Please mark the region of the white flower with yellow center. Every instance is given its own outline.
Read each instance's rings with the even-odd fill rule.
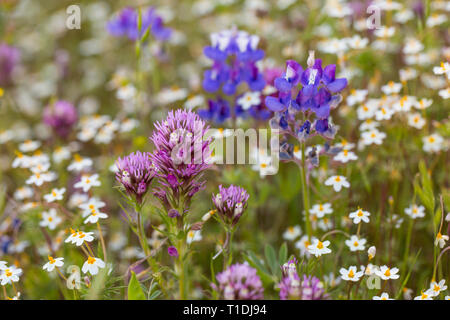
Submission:
[[[90,126],[86,126],[81,128],[80,132],[78,132],[77,137],[80,141],[85,142],[90,140],[94,138],[98,130]]]
[[[73,208],[77,207],[88,200],[88,195],[83,193],[79,193],[75,192],[77,193],[73,193],[70,198],[68,204],[69,208]]]
[[[53,152],[52,157],[55,163],[59,164],[60,163],[65,160],[71,159],[70,158],[71,153],[69,148],[67,147],[57,147]]]
[[[77,246],[81,246],[84,242],[84,241],[88,242],[92,242],[94,240],[93,233],[94,232],[86,232],[86,233],[82,231],[76,231],[71,230],[71,234],[65,241],[65,243],[71,243],[76,245]]]
[[[365,245],[367,241],[366,239],[362,238],[360,238],[356,235],[352,235],[350,238],[350,239],[345,240],[345,244],[349,247],[350,251],[354,252],[355,251],[361,251],[365,250]]]
[[[55,178],[56,180],[56,175],[52,172],[45,172],[41,173],[37,172],[33,174],[26,180],[25,184],[33,184],[37,186],[41,186],[43,183],[53,181]]]
[[[416,104],[417,100],[416,97],[412,96],[408,96],[406,95],[402,97],[399,100],[394,103],[393,108],[396,112],[408,112],[411,110],[412,106]]]
[[[360,131],[373,130],[375,130],[380,124],[379,122],[375,121],[372,119],[366,119],[359,127]]]
[[[42,227],[47,227],[51,230],[54,230],[62,221],[61,217],[58,216],[56,210],[52,208],[47,211],[42,212],[42,219],[39,224]]]
[[[20,201],[21,200],[27,199],[32,197],[34,193],[32,188],[31,188],[27,186],[25,186],[18,188],[14,193],[14,197],[15,199]]]
[[[433,300],[432,297],[433,297],[431,292],[428,290],[424,292],[422,291],[421,295],[418,296],[413,299],[415,300]]]
[[[324,216],[317,224],[317,225],[320,229],[325,231],[329,230],[333,227],[333,223],[332,222],[329,218],[325,217]]]
[[[440,14],[434,13],[429,16],[426,21],[426,26],[429,27],[433,27],[442,24],[447,21],[447,16],[444,14]]]
[[[369,39],[364,37],[365,38],[362,38],[358,35],[354,35],[353,37],[349,38],[346,39],[346,42],[349,47],[353,49],[362,49],[366,48],[369,41]],[[367,94],[367,91],[365,90],[358,90],[361,91],[366,91]]]
[[[89,199],[89,200],[79,204],[78,206],[82,211],[82,216],[83,218],[86,217],[92,213],[92,210],[98,211],[106,205],[105,202],[102,201],[97,198],[93,197]]]
[[[382,280],[397,279],[401,276],[397,274],[399,270],[398,268],[390,268],[385,265],[383,266],[381,266],[379,270],[376,271],[376,275],[382,279]]]
[[[89,272],[91,275],[95,275],[98,273],[99,269],[99,268],[103,268],[105,267],[105,263],[99,258],[91,257],[89,256],[87,262],[86,260],[82,267],[82,272],[85,273]]]
[[[357,271],[357,267],[355,266],[350,266],[348,269],[342,268],[339,270],[341,277],[342,280],[349,281],[358,282],[360,278],[364,275],[363,271]]]
[[[66,188],[62,188],[58,189],[57,188],[53,188],[51,192],[48,194],[44,195],[44,197],[45,201],[49,202],[49,203],[63,199],[63,196],[66,190]]]
[[[374,275],[375,275],[377,270],[379,270],[379,267],[370,263],[368,263],[366,267],[362,266],[361,269],[364,273],[364,274],[369,276]]]
[[[436,236],[435,242],[435,246],[440,246],[438,247],[443,248],[448,240],[449,240],[449,236],[445,235],[442,235],[441,232],[437,232],[439,233]]]
[[[423,150],[426,152],[430,153],[442,151],[444,140],[439,134],[435,133],[428,136],[423,137],[422,140],[424,145],[423,146]]]
[[[292,241],[299,237],[301,233],[301,229],[299,225],[294,225],[296,226],[291,226],[287,228],[287,229],[283,234],[283,239],[290,241]]]
[[[201,106],[205,104],[205,99],[203,96],[199,95],[195,95],[187,99],[185,103],[184,104],[184,108],[191,110],[195,109],[197,107]]]
[[[187,234],[187,236],[186,241],[188,245],[192,243],[192,242],[201,241],[202,239],[201,230],[190,230]]]
[[[352,219],[354,224],[358,224],[362,221],[366,223],[369,223],[370,219],[369,221],[370,212],[362,210],[360,207],[359,209],[349,214],[349,218]]]
[[[415,16],[414,11],[410,10],[411,9],[404,8],[404,9],[397,11],[394,16],[394,20],[400,24],[404,24],[408,21],[413,19]]]
[[[395,300],[391,298],[389,298],[389,294],[385,292],[384,292],[379,296],[373,296],[372,300]]]
[[[341,163],[346,163],[349,161],[357,160],[358,158],[358,156],[354,153],[351,151],[347,151],[349,150],[345,149],[341,151],[333,158],[333,160],[343,162]]]
[[[253,106],[257,106],[262,103],[261,102],[261,97],[260,92],[257,91],[253,92],[248,92],[246,93],[241,97],[237,100],[237,104],[242,107],[243,110],[247,110],[251,108]]]
[[[119,131],[123,133],[125,132],[129,132],[136,128],[139,124],[139,121],[135,119],[125,119],[120,123],[120,127]]]
[[[371,246],[370,248],[369,246],[368,253],[368,259],[369,261],[373,259],[375,257],[376,253],[376,248],[375,246]]]
[[[436,281],[431,282],[429,290],[426,291],[430,293],[430,295],[434,297],[439,295],[439,294],[447,289],[447,287],[445,284],[445,280],[441,280],[438,284]]]
[[[76,154],[74,156],[74,160],[70,163],[68,167],[67,166],[68,171],[74,171],[79,172],[92,166],[93,162],[90,158],[81,157],[80,155]]]
[[[49,272],[53,271],[56,268],[62,267],[64,264],[63,260],[65,259],[63,258],[54,258],[50,256],[48,256],[48,260],[49,260],[43,267],[43,269]]]
[[[414,219],[419,218],[423,218],[425,215],[425,207],[423,206],[418,206],[414,204],[409,206],[411,207],[405,208],[404,212],[409,216]]]
[[[450,63],[446,62],[441,62],[440,66],[437,66],[433,68],[433,73],[437,75],[448,74],[450,74]]]
[[[375,112],[375,117],[377,121],[385,120],[389,120],[395,112],[395,111],[393,108],[389,107],[382,107]]]
[[[438,94],[444,99],[446,99],[450,98],[450,87],[449,87],[445,89],[439,90]]]
[[[423,119],[420,113],[413,113],[408,115],[408,125],[417,129],[422,129],[426,122],[424,118]]]
[[[423,50],[424,49],[424,45],[418,40],[414,38],[408,38],[405,43],[405,44],[403,48],[403,53],[407,55],[410,54],[416,54]]]
[[[19,150],[22,152],[31,152],[36,150],[41,146],[41,142],[39,141],[25,140],[27,141],[25,141],[19,145]]]
[[[357,114],[358,120],[364,120],[372,118],[375,114],[376,110],[376,105],[369,103],[363,103],[357,110]]]
[[[89,215],[84,221],[85,224],[90,223],[94,224],[97,223],[99,219],[104,219],[108,218],[108,215],[99,211],[95,209],[92,209]]]
[[[313,242],[317,239],[313,237],[311,243],[307,235],[303,235],[296,243],[295,241],[295,247],[300,250],[300,256],[303,257],[309,257],[310,255],[308,248],[311,244]]]
[[[405,69],[400,69],[399,72],[399,76],[401,81],[404,82],[411,80],[417,77],[417,72],[415,69],[411,68],[407,68]]]
[[[344,150],[350,150],[354,148],[355,146],[355,144],[347,141],[348,140],[343,139],[343,140],[335,145],[335,147],[340,148]]]
[[[22,269],[11,266],[12,267],[7,267],[3,269],[1,274],[0,277],[0,281],[1,279],[0,285],[4,286],[13,282],[17,282],[19,281],[19,277],[22,273]]]
[[[11,168],[19,168],[17,167],[24,168],[29,168],[31,165],[31,159],[29,156],[25,155],[20,152],[16,151],[15,153],[16,155],[16,157],[13,161],[11,166],[13,167]]]
[[[100,186],[101,184],[99,180],[98,181],[99,176],[98,174],[88,175],[87,174],[82,176],[80,181],[74,184],[75,189],[76,188],[80,188],[85,192],[89,191],[91,187]]]
[[[314,239],[313,243],[307,247],[309,253],[316,256],[316,257],[320,257],[321,255],[331,253],[331,250],[327,247],[330,245],[330,241],[323,241],[323,242],[318,239]]]
[[[316,215],[318,219],[319,218],[323,218],[326,214],[330,214],[334,211],[333,210],[330,203],[324,203],[322,204],[316,204],[308,211],[312,214]]]
[[[328,178],[325,182],[325,185],[328,186],[333,186],[334,190],[337,192],[339,192],[342,188],[343,187],[348,188],[350,187],[350,183],[348,182],[346,177],[338,175],[336,176],[332,176]]]
[[[424,98],[417,100],[413,105],[416,109],[421,110],[423,110],[431,106],[433,102],[433,100],[431,99]]]
[[[402,84],[391,81],[390,80],[387,84],[382,86],[381,89],[384,94],[389,95],[399,93],[402,87]]]
[[[362,143],[365,145],[370,145],[372,144],[381,145],[383,141],[386,137],[386,133],[376,130],[378,129],[374,129],[372,130],[366,131],[362,133],[361,138],[362,136]]]

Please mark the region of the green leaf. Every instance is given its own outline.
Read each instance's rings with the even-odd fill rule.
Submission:
[[[280,248],[279,251],[279,265],[283,265],[287,260],[288,251],[286,242],[284,242]]]
[[[262,265],[258,258],[252,252],[248,252],[248,254],[244,254],[244,258],[250,265],[258,270],[258,274],[264,284],[264,285],[268,285],[274,282],[275,281],[274,277],[270,275],[266,268]]]
[[[279,269],[279,265],[278,262],[274,248],[268,244],[265,247],[265,256],[271,270],[272,274],[277,274],[277,269]]]
[[[131,272],[131,277],[130,281],[128,285],[128,300],[146,300],[144,291],[140,285],[139,281],[137,279],[136,275],[132,270]]]

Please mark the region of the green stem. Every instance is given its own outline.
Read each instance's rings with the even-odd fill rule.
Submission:
[[[406,246],[403,259],[403,269],[406,270],[407,262],[409,253],[411,238],[414,222],[415,221],[411,218],[408,228],[406,242]]]
[[[152,254],[146,238],[145,233],[144,227],[142,219],[141,206],[136,206],[137,220],[137,234],[142,248],[147,258],[147,261],[151,268],[152,272],[152,277],[156,279],[162,291],[167,295],[165,292],[165,288],[161,277],[159,273],[159,269],[158,265],[156,261],[152,256]]]
[[[302,153],[302,157],[300,169],[302,187],[303,203],[303,207],[305,211],[306,225],[306,229],[308,236],[308,240],[311,241],[312,235],[310,216],[309,209],[310,211],[309,199],[308,188],[306,178],[306,174],[307,170],[306,169],[305,149],[305,145],[306,144],[302,143],[301,148]]]

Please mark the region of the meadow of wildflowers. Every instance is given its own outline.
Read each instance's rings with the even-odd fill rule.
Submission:
[[[450,157],[450,31],[450,1],[436,0],[206,0],[122,1],[0,0],[0,299],[129,300],[215,299],[286,300],[450,300]],[[239,150],[244,154],[244,164],[239,159]],[[238,132],[246,135],[239,141]]]

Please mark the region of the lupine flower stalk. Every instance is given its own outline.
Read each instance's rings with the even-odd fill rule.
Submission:
[[[150,7],[143,12],[141,17],[142,18],[140,31],[138,24],[139,14],[137,10],[130,7],[128,7],[123,9],[112,19],[107,23],[107,29],[110,34],[118,37],[125,36],[131,40],[139,40],[150,28],[150,31],[155,38],[160,41],[167,41],[170,37],[172,30],[169,28],[165,27],[162,19],[156,12],[154,8]]]
[[[245,117],[249,115],[258,117],[259,113],[257,108],[251,108],[245,109],[240,106],[238,102],[242,95],[239,95],[238,88],[242,83],[246,83],[249,89],[255,94],[260,95],[266,84],[265,77],[256,64],[260,60],[264,57],[264,51],[258,48],[259,41],[259,37],[236,29],[232,29],[211,34],[211,45],[204,47],[204,55],[213,61],[212,67],[204,72],[203,83],[204,90],[210,93],[215,93],[220,90],[225,96],[218,95],[215,99],[208,99],[208,108],[199,110],[199,115],[206,120],[221,123],[230,118]],[[260,104],[258,106],[262,113],[263,118],[266,113],[270,113],[270,111]]]
[[[303,206],[305,213],[307,234],[310,240],[312,236],[311,222],[309,216],[309,200],[308,179],[309,167],[318,165],[318,156],[314,149],[310,156],[305,153],[307,139],[314,136],[319,135],[328,140],[334,139],[336,131],[329,118],[331,110],[337,107],[342,98],[339,93],[347,86],[347,78],[335,78],[336,65],[329,65],[322,69],[322,59],[315,59],[314,51],[310,51],[307,63],[307,68],[303,69],[297,61],[291,60],[286,61],[286,69],[282,76],[275,79],[274,84],[278,91],[278,96],[267,96],[265,102],[267,107],[275,112],[275,116],[271,119],[270,124],[273,129],[279,129],[284,136],[280,144],[280,159],[288,161],[294,161],[299,165],[301,174],[303,201]],[[295,159],[293,152],[294,147],[286,140],[288,136],[293,137],[301,144],[301,160]]]

